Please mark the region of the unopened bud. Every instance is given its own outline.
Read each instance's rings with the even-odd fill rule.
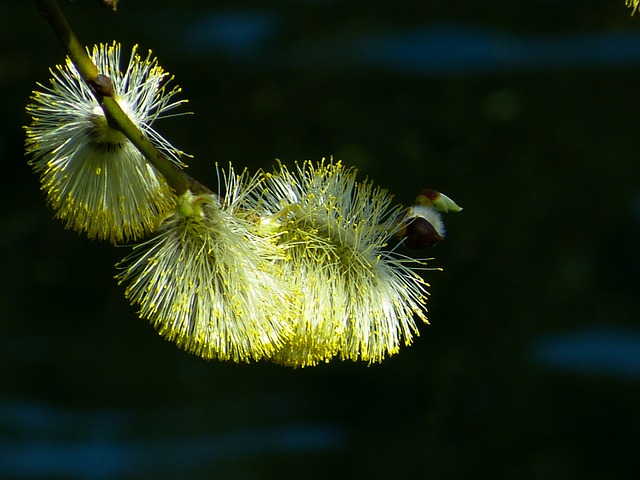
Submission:
[[[451,198],[435,190],[426,188],[422,190],[416,198],[415,203],[422,206],[431,206],[441,213],[458,212],[463,209],[455,203]]]
[[[420,249],[429,247],[445,239],[436,230],[433,225],[424,218],[420,217],[415,217],[410,219],[405,227],[405,234],[404,243],[407,248],[414,249]]]

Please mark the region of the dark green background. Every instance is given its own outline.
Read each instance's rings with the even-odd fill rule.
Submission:
[[[193,115],[161,121],[156,127],[179,147],[195,155],[189,172],[213,186],[213,162],[268,169],[276,157],[287,163],[333,155],[393,192],[399,202],[408,203],[423,186],[444,191],[466,209],[447,218],[448,240],[425,253],[445,271],[426,273],[431,286],[430,319],[413,345],[380,365],[335,362],[315,368],[293,370],[267,364],[241,365],[202,361],[161,339],[128,305],[112,276],[128,248],[88,241],[55,222],[23,155],[24,108],[36,81],[47,82],[47,69],[63,59],[62,49],[30,1],[14,1],[0,5],[0,159],[2,167],[0,318],[0,478],[179,478],[183,479],[394,478],[632,479],[640,452],[640,341],[638,287],[640,231],[639,130],[640,18],[631,16],[623,1],[292,1],[123,1],[117,16],[98,9],[92,1],[61,2],[82,41],[88,44],[120,40],[126,54],[134,43],[154,52],[183,88]],[[386,48],[395,34],[418,49],[418,62]],[[501,49],[485,51],[470,31],[501,40]],[[418,31],[439,33],[422,56]]]

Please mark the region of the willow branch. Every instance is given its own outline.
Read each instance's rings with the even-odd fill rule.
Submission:
[[[103,110],[110,127],[123,133],[165,179],[172,189],[179,195],[189,190],[195,193],[213,193],[210,189],[200,183],[184,172],[159,151],[155,146],[133,122],[121,108],[115,98],[115,94],[110,78],[100,73],[88,54],[84,46],[79,42],[59,6],[56,0],[35,0],[41,15],[48,22],[63,45],[69,57],[76,67],[83,79],[91,89],[96,99]]]

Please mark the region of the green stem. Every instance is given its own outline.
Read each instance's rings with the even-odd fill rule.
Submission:
[[[78,70],[85,82],[89,85],[102,109],[110,126],[124,134],[132,143],[147,159],[165,179],[178,196],[190,189],[194,193],[212,193],[211,190],[188,175],[163,155],[123,111],[114,97],[114,91],[109,79],[100,73],[88,54],[84,46],[79,42],[59,6],[56,0],[35,0],[42,16],[50,25],[66,49],[67,54]]]
[[[60,40],[85,81],[89,81],[95,79],[99,72],[89,57],[84,47],[78,40],[61,10],[56,0],[36,0],[37,5],[41,15],[50,25]]]

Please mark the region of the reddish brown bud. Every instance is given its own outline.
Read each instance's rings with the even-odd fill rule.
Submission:
[[[438,234],[432,224],[422,217],[415,217],[409,220],[405,228],[406,235],[404,239],[404,243],[407,248],[414,249],[419,249],[426,248],[442,241],[445,238]]]
[[[437,191],[432,189],[426,188],[421,190],[417,198],[417,203],[420,203],[419,200],[422,197],[432,202],[434,202],[439,198],[441,194]]]

